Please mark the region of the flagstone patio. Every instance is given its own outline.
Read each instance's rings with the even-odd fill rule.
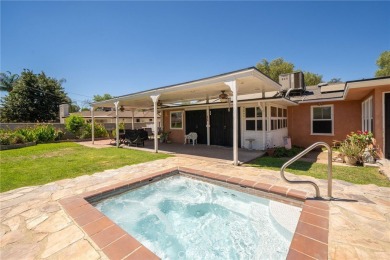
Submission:
[[[312,187],[303,185],[290,185],[281,180],[278,172],[243,166],[232,166],[231,162],[217,159],[204,160],[196,156],[174,157],[97,173],[90,176],[81,176],[74,179],[66,179],[40,186],[20,188],[0,194],[0,232],[1,240],[0,247],[1,259],[108,259],[84,231],[74,222],[70,218],[58,203],[60,199],[83,193],[159,171],[176,167],[184,167],[216,173],[222,172],[226,175],[237,176],[241,178],[305,191],[313,195]],[[329,231],[329,259],[390,259],[390,188],[378,187],[374,185],[356,185],[334,179],[333,186],[333,196],[337,199],[330,202]],[[326,194],[327,181],[308,177],[291,175],[287,173],[287,178],[313,180],[320,185],[321,193]]]

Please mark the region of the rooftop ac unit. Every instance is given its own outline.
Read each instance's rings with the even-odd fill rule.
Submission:
[[[288,91],[290,89],[296,90],[305,91],[304,74],[301,72],[294,72],[296,73],[284,74],[279,75],[279,83],[282,87],[283,92],[284,91]]]

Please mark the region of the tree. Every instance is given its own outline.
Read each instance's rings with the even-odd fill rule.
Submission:
[[[98,95],[94,95],[93,98],[93,102],[98,102],[114,98],[114,97],[109,94],[105,93],[104,95],[103,93],[103,96]],[[96,110],[99,111],[111,111],[114,109],[112,108],[107,108],[101,107],[97,107]]]
[[[342,82],[341,79],[342,78],[333,78],[329,81],[327,82],[330,83],[338,83]]]
[[[59,105],[63,103],[69,103],[70,99],[68,98],[61,85],[61,81],[54,78],[47,77],[44,72],[36,74],[29,70],[24,70],[15,84],[12,91],[7,94],[6,96],[1,98],[1,103],[2,107],[1,114],[1,122],[46,122],[59,120]]]
[[[94,95],[93,98],[93,102],[98,102],[114,98],[109,94],[106,93],[101,96],[99,95]]]
[[[279,80],[279,75],[281,74],[292,73],[294,70],[294,64],[291,63],[286,61],[285,62],[283,58],[278,58],[274,60],[270,62],[269,62],[265,59],[264,59],[259,63],[257,63],[256,68],[260,70],[262,73],[266,75],[272,79],[276,82],[280,81]]]
[[[284,74],[293,73],[294,71],[295,65],[292,63],[286,61],[282,58],[278,58],[274,60],[270,62],[269,62],[265,59],[264,59],[259,63],[256,64],[256,68],[276,82],[279,82],[279,75]],[[308,85],[315,85],[321,82],[322,80],[322,75],[317,74],[309,72],[304,72],[305,84]],[[295,71],[299,71],[301,70],[297,70]]]
[[[322,78],[323,76],[321,75],[309,72],[304,72],[304,78],[306,87],[307,86],[316,85],[322,82]]]
[[[12,74],[11,72],[7,71],[7,73],[0,73],[0,91],[2,91],[11,92],[19,77],[19,75],[17,74]]]
[[[376,77],[390,76],[390,51],[385,51],[383,52],[382,52],[376,62],[377,66],[379,67],[375,74]]]
[[[71,102],[69,108],[69,113],[79,112],[81,108],[80,107],[76,102]]]

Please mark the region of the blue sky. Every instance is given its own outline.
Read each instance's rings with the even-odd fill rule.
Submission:
[[[38,72],[43,71],[50,76],[68,80],[63,86],[72,99],[82,101],[96,94],[108,93],[116,96],[196,79],[252,66],[264,58],[270,60],[280,57],[295,64],[297,69],[322,74],[326,81],[334,77],[349,80],[373,77],[377,68],[375,62],[381,52],[390,49],[390,2],[186,2],[103,2],[76,2],[7,2],[1,1],[1,72],[10,71],[18,74],[25,68]]]

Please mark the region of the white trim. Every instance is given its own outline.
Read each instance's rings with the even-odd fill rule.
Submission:
[[[332,104],[327,104],[325,105],[312,105],[310,108],[310,121],[311,135],[328,136],[334,136],[334,105]],[[320,107],[322,108],[327,107],[331,107],[331,116],[332,128],[332,132],[330,133],[313,133],[313,108],[317,108],[315,107]]]
[[[114,102],[115,109],[115,113],[116,117],[115,118],[116,134],[116,147],[119,148],[119,121],[118,112],[119,106],[119,102],[118,100]]]
[[[157,108],[158,110],[157,105],[160,95],[153,95],[149,97],[151,98],[153,102],[153,106],[154,122],[153,129],[154,127],[154,149],[155,153],[158,153],[158,135],[157,118],[157,112],[158,114]],[[161,115],[161,118],[163,118],[163,115]]]
[[[185,129],[183,128],[184,126],[183,113],[186,111],[182,110],[177,110],[173,111],[170,111],[169,118],[170,116],[170,123],[169,128],[172,130],[181,130]],[[180,128],[178,127],[176,127],[172,128],[172,113],[181,113],[181,118],[182,124]]]
[[[236,167],[239,164],[238,159],[238,110],[237,97],[238,87],[235,79],[231,81],[225,81],[224,84],[228,86],[230,86],[229,87],[233,93],[232,97],[233,105],[233,163]]]
[[[91,107],[91,120],[92,118],[91,123],[91,130],[92,144],[94,144],[95,136],[94,125],[95,121],[94,116],[94,109],[95,108]]]
[[[328,99],[316,99],[310,100],[296,101],[300,103],[298,104],[305,103],[309,103],[330,102],[340,101],[344,101],[344,98],[332,98]]]
[[[176,110],[180,109],[187,110],[200,110],[203,106],[205,110],[207,106],[211,108],[209,109],[222,108],[228,108],[228,103],[207,103],[203,104],[199,104],[180,106],[176,106],[160,108],[159,110],[163,111],[166,110],[172,110],[176,109]],[[255,105],[259,103],[264,103],[282,101],[286,102],[285,106],[298,106],[299,104],[293,101],[284,98],[280,98],[276,99],[257,99],[242,101],[237,101],[238,107],[241,107],[248,104],[251,105]],[[280,106],[284,106],[279,104],[278,104]]]
[[[270,110],[269,114],[270,124],[270,131],[275,131],[281,129],[288,129],[288,123],[287,121],[288,117],[287,112],[288,114],[287,107],[282,106],[277,104],[270,104]],[[271,107],[275,107],[277,109],[276,112],[277,116],[276,117],[272,117],[271,112]],[[277,120],[277,128],[272,130],[272,120]],[[282,120],[283,123],[281,124],[284,124],[284,120],[286,120],[286,127],[280,127],[279,129],[279,120]],[[282,115],[280,118],[279,115],[279,108],[282,109]],[[283,116],[283,112],[284,108],[286,111],[286,117]]]
[[[207,145],[210,146],[210,109],[208,106],[206,109],[206,123],[207,139]]]
[[[177,90],[186,90],[198,87],[210,85],[217,83],[231,82],[241,78],[249,77],[251,76],[262,80],[266,82],[268,86],[273,87],[274,91],[278,91],[282,88],[280,85],[271,79],[265,76],[260,72],[254,68],[249,68],[242,70],[238,71],[227,74],[219,75],[197,80],[170,86],[153,89],[131,94],[118,97],[114,100],[126,100],[131,97],[131,98],[144,97],[152,95],[159,95]],[[112,102],[112,100],[108,100],[106,101],[96,102],[91,105],[97,106],[106,104]]]
[[[390,91],[385,91],[387,92],[382,92],[382,129],[385,131],[382,131],[383,147],[383,157],[386,158],[386,136],[385,119],[385,94],[389,93],[390,95]]]
[[[257,128],[257,121],[260,120],[262,121],[262,116],[260,119],[257,115],[257,108],[258,110],[259,108],[262,113],[263,116],[263,113],[260,107],[257,105],[253,105],[255,106],[242,107],[242,110],[244,110],[244,122],[245,124],[244,129],[245,131],[256,132],[263,131],[258,129]],[[254,120],[255,124],[254,126],[256,128],[252,130],[249,130],[245,127],[247,127],[246,121],[247,123],[247,120]],[[250,109],[248,108],[253,108],[255,110],[254,113],[254,117],[248,117],[247,114],[246,109]]]
[[[361,105],[362,107],[361,111],[362,121],[362,131],[366,131],[373,132],[374,125],[373,106],[374,106],[373,101],[373,96],[371,96],[362,101]],[[372,120],[372,124],[371,126],[371,122]]]

